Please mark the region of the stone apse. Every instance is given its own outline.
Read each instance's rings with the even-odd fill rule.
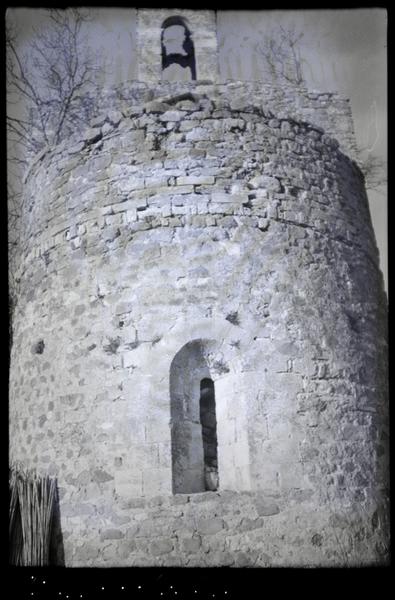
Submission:
[[[61,526],[66,566],[335,566],[385,564],[388,559],[388,410],[386,390],[386,302],[363,178],[357,163],[350,104],[336,94],[257,82],[220,82],[218,70],[215,12],[174,10],[138,10],[138,79],[108,91],[92,111],[91,127],[40,153],[26,173],[20,289],[15,313],[10,375],[10,458],[58,478]]]

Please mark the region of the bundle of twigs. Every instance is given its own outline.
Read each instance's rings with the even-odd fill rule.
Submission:
[[[51,535],[51,527],[56,495],[56,480],[46,476],[38,476],[34,470],[26,471],[19,467],[13,467],[10,474],[10,559],[12,564],[27,566],[43,566],[49,564],[49,558]]]
[[[10,560],[11,564],[18,565],[22,564],[21,561],[21,553],[23,545],[23,541],[18,497],[17,478],[17,473],[16,468],[11,468],[9,481],[10,493],[9,516],[9,530],[10,552]]]

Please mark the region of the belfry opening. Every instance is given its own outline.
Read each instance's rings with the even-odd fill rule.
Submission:
[[[183,81],[196,80],[196,66],[194,44],[192,39],[191,32],[184,19],[178,16],[173,16],[168,18],[163,22],[161,32],[162,80]]]

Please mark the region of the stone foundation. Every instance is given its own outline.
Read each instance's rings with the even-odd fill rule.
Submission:
[[[87,502],[77,506],[65,502],[63,509],[64,542],[66,554],[72,566],[118,567],[122,566],[251,567],[304,567],[315,566],[330,567],[342,565],[351,567],[383,564],[387,551],[381,540],[380,529],[386,526],[384,511],[370,513],[368,521],[363,511],[358,516],[353,509],[333,512],[317,508],[311,500],[311,493],[301,491],[293,499],[283,495],[269,496],[245,492],[208,492],[199,494],[156,497],[149,499],[136,499],[114,504],[113,511],[104,518],[107,509],[98,497],[97,504]],[[89,516],[81,517],[81,513]]]

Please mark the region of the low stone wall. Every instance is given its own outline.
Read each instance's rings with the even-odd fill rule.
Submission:
[[[116,567],[124,566],[249,567],[270,567],[347,566],[373,565],[382,564],[387,551],[380,534],[380,529],[388,526],[384,511],[371,511],[368,521],[363,511],[358,515],[354,509],[335,511],[320,509],[311,501],[311,494],[302,493],[292,499],[283,494],[270,497],[260,494],[225,491],[188,495],[160,496],[149,499],[134,499],[114,503],[112,514],[107,514],[103,501],[87,501],[78,505],[63,503],[62,520],[64,544],[69,563],[75,566]]]

